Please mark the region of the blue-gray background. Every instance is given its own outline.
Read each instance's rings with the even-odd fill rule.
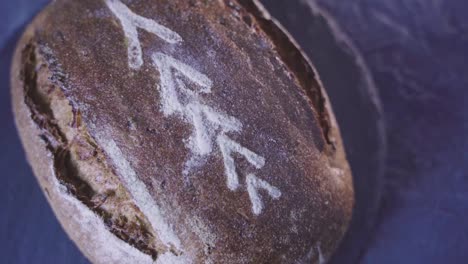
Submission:
[[[317,0],[320,6],[333,15],[361,52],[373,75],[382,101],[385,116],[388,147],[383,198],[376,228],[359,263],[468,263],[468,15],[468,0]],[[0,188],[0,263],[88,263],[68,239],[54,217],[27,164],[14,127],[10,106],[8,72],[13,48],[22,27],[48,1],[44,0],[0,0],[0,174],[2,178]],[[268,0],[270,7],[284,5],[286,0]]]

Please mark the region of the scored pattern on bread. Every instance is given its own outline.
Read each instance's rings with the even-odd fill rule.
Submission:
[[[210,78],[178,60],[162,53],[157,52],[152,55],[154,65],[161,74],[160,88],[161,96],[161,110],[166,117],[176,115],[192,125],[194,130],[189,140],[188,146],[194,156],[187,162],[183,172],[186,176],[194,166],[199,166],[198,161],[205,156],[211,155],[215,140],[223,156],[227,186],[232,191],[236,191],[239,187],[239,177],[236,171],[235,161],[231,154],[235,152],[241,154],[254,168],[261,169],[265,164],[265,158],[229,138],[225,133],[230,132],[241,132],[242,123],[233,117],[220,113],[215,109],[202,103],[199,93],[211,93],[213,84]],[[150,19],[139,16],[133,12],[119,0],[106,0],[106,4],[119,20],[121,24],[126,38],[129,43],[128,48],[128,66],[133,69],[139,69],[144,63],[141,45],[138,35],[137,29],[141,28],[159,37],[168,43],[175,44],[183,41],[180,35]],[[274,199],[280,199],[281,191],[253,174],[249,174],[246,178],[247,189],[252,206],[252,210],[255,215],[259,215],[262,211],[264,206],[258,191],[264,189],[269,196]],[[199,91],[188,89],[183,77],[200,87]]]
[[[105,0],[107,5],[112,12],[116,15],[124,29],[124,32],[127,40],[129,41],[128,46],[129,66],[134,69],[139,69],[143,64],[143,58],[141,45],[138,36],[137,28],[141,28],[156,35],[169,43],[177,43],[182,41],[182,39],[178,34],[167,28],[157,23],[153,20],[139,16],[134,13],[124,4],[118,0]]]
[[[323,263],[335,249],[349,222],[353,202],[351,176],[335,120],[320,82],[308,60],[281,29],[255,6],[252,0],[192,1],[181,0],[57,0],[41,13],[28,28],[18,46],[12,70],[12,90],[18,127],[30,162],[58,218],[69,235],[93,263],[279,263]],[[81,219],[69,216],[81,215],[86,206],[95,217],[90,225],[80,224]],[[95,232],[93,228],[108,232],[104,239],[121,240],[95,246],[103,240],[101,232]],[[84,206],[67,208],[69,197]],[[60,195],[49,183],[55,180],[61,185]],[[135,261],[135,250],[125,251],[130,246],[145,256]],[[43,165],[54,172],[42,170]]]

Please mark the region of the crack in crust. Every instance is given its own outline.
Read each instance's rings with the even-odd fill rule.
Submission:
[[[133,202],[131,197],[119,181],[113,170],[106,162],[106,157],[88,133],[81,119],[80,111],[74,108],[66,98],[62,90],[66,77],[62,74],[51,73],[46,57],[42,51],[41,46],[32,39],[25,46],[21,55],[22,66],[21,75],[25,97],[24,101],[30,111],[31,117],[34,122],[41,130],[41,139],[46,143],[48,151],[53,155],[53,166],[60,183],[66,187],[68,192],[74,196],[96,214],[102,218],[109,231],[117,237],[156,260],[159,253],[166,251],[164,247],[158,243],[155,233],[150,227],[148,220]]]

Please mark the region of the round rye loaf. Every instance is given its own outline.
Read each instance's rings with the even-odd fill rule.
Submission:
[[[40,184],[62,226],[84,254],[95,263],[324,263],[330,258],[346,231],[351,217],[354,200],[351,174],[336,121],[319,78],[308,60],[290,37],[269,16],[257,2],[250,0],[79,0],[56,0],[40,13],[27,29],[17,47],[12,68],[12,93],[15,118],[27,157]]]

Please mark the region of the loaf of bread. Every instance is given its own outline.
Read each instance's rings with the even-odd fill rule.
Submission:
[[[255,1],[119,0],[57,0],[50,4],[30,25],[19,42],[12,66],[12,94],[16,122],[29,162],[57,217],[70,237],[93,263],[326,263],[348,228],[353,205],[352,179],[335,119],[316,72],[295,43]]]

